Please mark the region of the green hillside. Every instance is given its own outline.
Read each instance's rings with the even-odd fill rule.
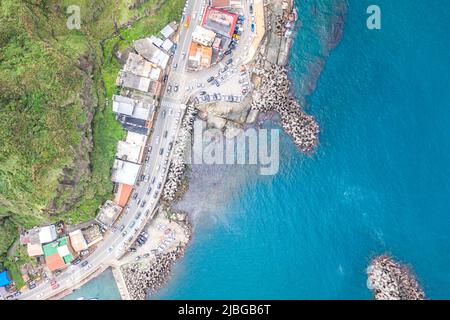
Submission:
[[[135,0],[87,0],[75,1],[1,0],[0,5],[0,248],[0,263],[4,260],[8,249],[17,237],[17,227],[28,228],[38,224],[62,219],[67,222],[74,223],[93,217],[98,206],[106,199],[111,197],[112,189],[110,173],[117,141],[123,137],[124,133],[106,102],[115,91],[114,80],[121,66],[112,53],[129,45],[132,40],[155,33],[168,22],[178,20],[183,4],[183,0]],[[66,11],[68,5],[79,5],[82,19],[80,30],[69,30],[66,25],[68,15]],[[127,26],[116,31],[115,24],[120,27]]]

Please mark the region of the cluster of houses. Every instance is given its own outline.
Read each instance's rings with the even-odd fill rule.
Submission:
[[[174,40],[178,26],[174,21],[163,28],[160,32],[160,36],[152,36],[136,40],[133,44],[133,51],[129,52],[124,65],[117,78],[116,85],[121,88],[120,94],[112,96],[112,107],[117,119],[127,132],[126,140],[118,142],[117,151],[112,172],[112,180],[115,184],[115,192],[114,203],[119,207],[123,208],[126,204],[138,179],[141,167],[145,157],[147,139],[153,125],[156,109],[159,103],[163,84],[165,80],[170,58],[174,53],[176,47]]]
[[[20,238],[20,244],[26,246],[29,257],[36,257],[38,261],[41,265],[45,265],[49,271],[53,272],[64,269],[74,261],[78,257],[88,252],[90,248],[102,240],[102,233],[99,225],[93,224],[81,229],[77,229],[70,232],[65,231],[61,223],[56,225],[54,224],[32,228],[21,233]]]
[[[128,53],[125,64],[119,73],[115,84],[121,88],[120,93],[112,96],[112,109],[118,121],[127,132],[126,139],[118,142],[111,178],[115,186],[115,195],[113,200],[108,200],[100,207],[95,220],[82,227],[72,230],[66,230],[62,223],[36,227],[22,232],[20,236],[20,244],[25,246],[29,256],[38,259],[38,265],[44,268],[44,272],[58,272],[72,264],[77,263],[95,247],[103,238],[104,231],[113,226],[120,215],[128,200],[136,183],[145,156],[147,139],[152,127],[156,111],[160,98],[164,76],[167,70],[169,61],[176,47],[173,40],[178,27],[176,23],[171,23],[161,30],[161,37],[153,36],[138,40],[133,43],[134,51]],[[8,283],[7,273],[1,273],[1,282]],[[23,274],[25,282],[28,275]]]
[[[203,13],[201,24],[196,26],[192,35],[192,40],[190,44],[187,65],[188,69],[194,71],[210,67],[212,64],[216,63],[221,59],[231,43],[238,19],[238,15],[227,10],[235,6],[240,6],[241,1],[219,0],[212,0],[210,6],[206,7]]]

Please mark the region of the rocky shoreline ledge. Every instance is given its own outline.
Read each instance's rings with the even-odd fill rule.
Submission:
[[[252,110],[257,110],[262,113],[275,112],[280,115],[282,128],[292,138],[295,145],[304,153],[310,152],[316,147],[320,130],[319,126],[313,116],[307,114],[301,109],[300,105],[290,93],[290,81],[288,78],[287,71],[284,66],[272,65],[268,67],[262,67],[267,64],[261,59],[259,66],[255,68],[254,72],[261,78],[259,89],[253,92]]]
[[[270,0],[265,3],[272,8],[264,12],[265,28],[265,34],[255,54],[249,62],[243,66],[250,76],[252,87],[251,94],[245,96],[240,104],[223,102],[218,102],[196,105],[199,111],[198,117],[206,122],[208,127],[220,129],[227,139],[231,139],[243,131],[235,129],[244,129],[257,121],[270,118],[267,116],[275,113],[279,115],[280,123],[285,133],[289,135],[300,151],[304,153],[311,153],[318,144],[320,130],[319,125],[313,116],[306,114],[291,92],[291,85],[286,66],[288,62],[289,53],[292,43],[292,37],[282,36],[286,33],[287,25],[292,32],[295,24],[296,16],[293,2],[285,2],[278,0]]]
[[[173,266],[177,260],[183,256],[186,247],[192,233],[191,225],[187,222],[184,222],[183,225],[188,242],[180,242],[174,250],[167,252],[156,254],[154,258],[147,262],[141,262],[131,263],[121,266],[120,269],[131,300],[145,300],[150,295],[154,294],[166,284],[170,276]]]
[[[401,264],[388,255],[383,255],[374,258],[366,271],[368,275],[367,286],[373,291],[375,300],[425,300],[425,294],[419,284],[410,268]]]
[[[175,143],[173,155],[165,185],[163,191],[163,200],[170,203],[180,196],[180,189],[186,189],[181,187],[186,168],[186,151],[191,141],[191,134],[196,116],[198,112],[194,107],[188,106],[180,129]]]
[[[291,1],[288,8],[282,8],[280,0],[269,0],[276,5],[273,9],[277,11],[276,17],[271,16],[269,12],[265,12],[265,20],[269,21],[265,37],[253,59],[245,67],[251,76],[253,90],[240,104],[220,103],[211,103],[203,106],[195,105],[190,101],[186,109],[174,148],[173,155],[162,195],[163,205],[168,208],[176,201],[181,198],[189,183],[186,176],[187,163],[186,158],[191,142],[191,135],[196,118],[207,122],[208,127],[214,127],[222,131],[226,139],[231,139],[241,132],[240,129],[255,123],[270,114],[277,113],[280,117],[280,123],[283,129],[291,138],[301,152],[309,153],[317,146],[320,129],[318,124],[312,116],[306,114],[293,96],[290,89],[290,81],[285,67],[292,39],[283,39],[280,35],[280,29],[290,21],[292,26],[293,3]],[[164,286],[170,276],[173,265],[182,256],[191,236],[191,227],[187,220],[184,224],[188,241],[179,244],[175,250],[158,254],[149,262],[135,262],[124,265],[120,268],[131,300],[143,300]],[[275,25],[276,29],[269,26]]]

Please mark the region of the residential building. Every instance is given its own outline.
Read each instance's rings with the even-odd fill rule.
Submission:
[[[44,253],[41,244],[36,244],[28,243],[27,246],[27,252],[30,257],[34,257],[43,255]]]
[[[60,238],[53,242],[46,244],[42,247],[44,253],[45,259],[47,266],[51,271],[55,271],[61,269],[65,267],[72,261],[74,256],[74,252],[68,240],[68,236],[65,236]]]
[[[136,181],[140,169],[140,165],[135,163],[130,162],[117,159],[115,159],[112,170],[112,181],[118,183],[122,183],[130,185],[134,185]]]
[[[83,234],[81,230],[79,229],[69,233],[69,236],[71,245],[75,252],[79,253],[80,252],[89,248]]]
[[[121,70],[118,76],[116,81],[116,85],[119,86],[129,89],[137,90],[140,91],[145,92],[149,92],[151,83],[151,79],[146,77],[139,76],[132,73]]]
[[[165,39],[168,39],[172,37],[175,33],[177,29],[177,25],[175,22],[171,22],[163,28],[160,32]]]
[[[133,190],[133,186],[121,183],[119,185],[118,183],[117,191],[115,195],[114,202],[118,204],[119,206],[124,207],[125,207],[130,197]]]
[[[141,56],[137,54],[130,52],[126,63],[124,66],[123,70],[127,72],[129,72],[142,77],[146,77],[149,78],[153,68],[152,64]]]
[[[232,13],[220,8],[215,8],[208,6],[205,11],[202,22],[202,26],[219,34],[231,38],[234,32],[235,27],[237,22],[237,14]]]
[[[194,30],[192,34],[192,41],[193,41],[198,44],[205,46],[212,46],[216,36],[216,32],[207,29],[199,25],[197,25]]]
[[[203,46],[196,43],[192,42],[189,50],[188,63],[188,68],[192,70],[197,70],[210,67],[211,63],[212,55],[212,48]]]
[[[98,224],[93,224],[88,227],[82,230],[83,235],[87,243],[88,247],[94,246],[96,244],[100,242],[103,238],[102,233]]]
[[[33,244],[41,244],[48,243],[54,241],[58,237],[55,225],[47,225],[49,226],[36,227],[26,231],[20,235],[20,242],[22,245]]]
[[[108,200],[99,208],[99,212],[96,218],[96,221],[100,223],[102,225],[106,227],[111,227],[119,216],[122,211],[122,207],[121,207],[112,201]]]
[[[126,115],[135,118],[144,120],[148,120],[150,116],[155,110],[154,104],[153,106],[140,100],[118,95],[113,95],[113,111],[114,113]]]

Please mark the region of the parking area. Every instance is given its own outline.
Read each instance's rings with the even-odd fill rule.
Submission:
[[[180,242],[185,243],[189,240],[188,239],[185,233],[185,229],[179,224],[166,218],[164,213],[158,213],[155,217],[143,230],[137,238],[123,259],[123,263],[128,263],[148,260],[154,258],[158,253],[169,252],[176,249]]]

